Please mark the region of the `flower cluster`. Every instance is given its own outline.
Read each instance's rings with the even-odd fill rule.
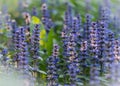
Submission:
[[[90,47],[91,59],[92,65],[91,63],[90,75],[91,73],[90,81],[90,85],[92,86],[99,85],[99,83],[100,83],[98,79],[99,75],[100,70],[99,72],[100,67],[98,55],[99,50],[98,49],[98,37],[97,24],[96,22],[92,22],[90,29],[90,36],[89,34],[90,38],[89,36],[90,40]]]
[[[115,56],[115,60],[119,61],[120,59],[120,43],[118,39],[115,39],[114,44],[114,52],[113,52]]]
[[[45,0],[43,4],[42,5],[42,9],[41,7],[42,13],[42,23],[43,23],[47,33],[50,31],[50,30],[54,25],[51,19],[50,20],[50,16],[48,8],[46,2],[45,4]]]
[[[37,70],[38,70],[39,61],[40,55],[39,51],[40,47],[39,48],[40,44],[39,45],[40,37],[39,39],[40,35],[40,25],[38,24],[37,23],[34,27],[31,39],[31,45],[32,43],[31,48],[32,46],[31,50],[32,52],[32,56],[34,67],[35,72]]]
[[[90,14],[86,14],[86,23],[85,23],[83,35],[84,35],[84,39],[89,40],[89,33],[90,35],[89,29],[91,25],[91,20],[92,16]]]
[[[25,40],[26,40],[25,37],[25,28],[23,27],[18,28],[15,32],[14,37],[15,35],[14,40],[15,50],[17,51],[16,55],[14,59],[16,62],[17,60],[17,67],[23,70],[27,70],[26,71],[29,69],[28,64],[28,55],[27,44]]]
[[[58,68],[59,56],[58,58],[59,52],[59,46],[56,44],[54,44],[53,49],[52,57],[51,55],[47,60],[48,67],[47,68],[48,72],[47,70],[47,78],[48,82],[47,86],[58,86],[58,81],[57,83],[58,79],[58,75],[57,71],[58,73]]]
[[[68,51],[67,49],[69,59],[68,62],[68,74],[70,77],[70,86],[75,86],[78,84],[76,83],[78,79],[77,80],[77,75],[80,71],[79,66],[79,60],[77,54],[77,52],[75,50],[75,46],[76,44],[74,40],[76,39],[74,37],[76,36],[72,34],[70,34],[70,38],[68,44]]]

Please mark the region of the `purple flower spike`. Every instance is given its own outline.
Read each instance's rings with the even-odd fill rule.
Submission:
[[[48,70],[47,73],[47,78],[48,82],[47,86],[58,86],[58,76],[60,75],[57,74],[58,70],[58,65],[59,59],[58,54],[59,56],[59,46],[56,44],[54,44],[53,49],[52,57],[51,55],[47,60],[48,65],[47,70]]]

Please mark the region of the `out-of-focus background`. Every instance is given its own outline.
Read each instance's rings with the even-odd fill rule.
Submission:
[[[120,28],[120,18],[119,13],[120,15],[120,10],[119,3],[120,5],[120,0],[45,0],[47,1],[47,5],[50,13],[50,17],[54,23],[55,28],[51,28],[50,34],[49,32],[48,36],[48,40],[46,43],[46,40],[41,41],[42,44],[40,46],[41,51],[46,51],[49,53],[42,55],[41,53],[41,57],[42,57],[44,61],[41,61],[40,64],[41,70],[46,72],[46,58],[52,54],[52,47],[54,39],[61,47],[62,45],[60,37],[63,26],[64,15],[67,8],[67,5],[65,4],[69,3],[73,10],[72,10],[73,15],[78,14],[78,12],[81,16],[82,20],[81,20],[83,24],[85,21],[85,15],[88,13],[92,15],[93,19],[93,21],[96,20],[98,20],[99,17],[100,7],[103,6],[108,8],[108,14],[110,17],[111,24],[110,22],[111,27],[110,29],[114,32],[116,37],[119,36]],[[6,22],[6,18],[13,20],[13,19],[17,22],[18,26],[26,25],[23,17],[23,13],[25,13],[25,12],[30,14],[30,16],[34,18],[33,12],[36,12],[36,16],[39,21],[41,21],[41,7],[42,1],[46,1],[44,0],[0,0],[0,24],[1,22],[0,31],[0,50],[5,49],[3,48],[8,48],[9,52],[9,55],[8,55],[11,59],[13,56],[14,52],[12,52],[10,46],[11,36],[11,32],[4,27],[2,27]],[[42,80],[45,81],[46,79],[46,75],[42,74],[44,75],[39,76],[42,77],[41,82]],[[43,36],[43,40],[45,37],[45,33],[41,31],[40,35]],[[118,25],[116,27],[116,29],[114,25]],[[61,83],[63,80],[60,79]],[[42,85],[40,86],[44,86],[46,85]],[[9,24],[9,22],[6,23]],[[61,49],[60,53],[62,51]],[[5,19],[2,19],[3,18]],[[44,50],[45,49],[47,50]],[[61,55],[62,57],[62,54]]]
[[[48,6],[51,11],[53,20],[56,20],[53,18],[57,18],[56,17],[55,15],[62,14],[62,15],[58,16],[59,18],[62,17],[63,17],[63,15],[64,11],[66,10],[65,3],[68,2],[72,5],[73,9],[75,9],[75,11],[80,13],[83,17],[84,15],[86,12],[86,11],[92,14],[94,14],[98,12],[98,8],[100,5],[105,6],[110,8],[113,13],[117,16],[119,15],[120,10],[119,6],[120,0],[51,0],[53,1],[49,0],[48,0],[49,6]],[[12,17],[16,18],[21,15],[21,11],[20,10],[28,11],[31,12],[33,7],[36,7],[39,12],[40,12],[41,8],[41,1],[43,0],[0,0],[0,10],[9,11],[10,14],[11,12],[12,16]]]

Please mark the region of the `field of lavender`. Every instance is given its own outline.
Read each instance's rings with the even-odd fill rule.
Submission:
[[[120,9],[119,5],[120,1],[118,0],[7,0],[0,0],[0,60],[0,86],[120,86],[120,26]],[[13,2],[16,5],[12,6]]]

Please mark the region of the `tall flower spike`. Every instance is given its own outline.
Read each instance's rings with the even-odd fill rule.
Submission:
[[[20,45],[20,49],[19,54],[20,52],[20,58],[18,63],[18,67],[23,70],[23,71],[28,72],[29,67],[28,62],[28,52],[27,48],[28,50],[25,36],[25,28],[22,27],[18,29],[20,29],[20,41],[19,39]]]
[[[120,57],[119,59],[120,55],[120,46],[119,48],[120,44],[120,41],[117,39],[115,39],[113,44],[114,46],[113,50],[115,50],[113,52],[114,56],[114,60],[113,60],[111,64],[110,62],[111,69],[110,67],[110,72],[109,76],[110,74],[110,79],[114,82],[118,83],[119,85],[120,81],[119,80],[120,74],[119,70],[120,72],[119,68],[120,70],[120,61],[119,63]],[[113,84],[113,83],[112,82],[112,84]]]
[[[15,20],[13,20],[12,23],[12,41],[14,45],[16,38],[15,34],[16,34],[17,25]]]
[[[74,39],[74,41],[77,42],[78,34],[79,30],[78,32],[79,28],[79,26],[77,17],[74,17],[73,19],[71,32],[69,32],[75,36]]]
[[[99,18],[100,16],[100,21],[107,23],[105,24],[109,24],[110,20],[110,12],[108,8],[105,8],[101,7],[99,11],[100,11],[100,15]],[[108,26],[109,25],[107,25],[107,26]]]
[[[18,63],[14,65],[17,66],[18,72],[19,70],[21,74],[20,78],[21,77],[23,81],[24,78],[25,82],[27,82],[25,81],[30,82],[30,84],[29,82],[30,86],[33,86],[33,82],[32,84],[33,80],[31,80],[32,78],[31,74],[29,70],[29,62],[28,55],[29,57],[28,50],[28,49],[26,41],[25,28],[23,27],[19,27],[21,28],[16,28],[14,38],[14,44],[16,53],[14,58],[13,59],[15,63]],[[32,81],[27,81],[30,80]]]
[[[79,28],[78,26],[79,26],[77,17],[74,17],[73,21],[72,22],[72,28],[69,34],[68,38],[67,49],[67,53],[68,57],[69,57],[67,61],[69,62],[67,63],[68,69],[68,74],[70,78],[70,84],[69,82],[70,86],[76,86],[77,84],[78,79],[77,76],[80,72],[79,65],[79,59],[77,53],[76,47],[77,43],[76,44],[77,40],[77,36],[78,37],[77,33]]]
[[[34,54],[33,58],[36,59],[40,58],[39,57],[39,52],[38,54],[39,50],[39,45],[40,37],[39,39],[40,33],[40,25],[38,24],[37,23],[34,27],[32,35],[32,45],[34,49],[33,48]]]
[[[111,68],[111,64],[113,63],[115,59],[114,58],[114,52],[113,54],[114,46],[114,41],[115,37],[114,39],[114,33],[112,31],[108,31],[107,35],[108,33],[107,39],[105,43],[105,52],[104,50],[105,54],[106,59],[105,57],[104,59],[104,65],[105,63],[104,70],[105,72],[109,72]]]
[[[80,14],[77,14],[76,17],[78,21],[77,20],[78,26],[78,30],[80,31],[82,26],[81,25],[82,21],[81,23],[81,18]]]
[[[54,44],[53,49],[52,57],[51,55],[47,60],[48,67],[47,68],[47,82],[48,80],[47,86],[58,86],[58,76],[57,71],[58,73],[58,68],[59,56],[58,58],[59,52],[59,48],[57,44]]]
[[[89,58],[89,54],[87,50],[88,50],[88,42],[86,41],[81,41],[80,44],[80,46],[78,55],[79,59],[78,57],[79,61],[79,63],[80,67],[79,65],[80,71],[81,76],[86,76],[85,70],[86,72],[86,70],[89,66],[88,60]],[[82,82],[83,82],[83,81],[82,80]]]
[[[47,33],[50,31],[50,30],[54,25],[51,19],[50,20],[50,16],[47,5],[48,4],[44,3],[43,2],[41,10],[42,12],[42,23],[43,23]]]
[[[24,73],[28,73],[29,72],[28,69],[29,71],[29,66],[28,61],[29,63],[28,58],[28,50],[26,41],[25,28],[23,27],[19,27],[21,28],[16,28],[15,32],[14,33],[14,37],[15,35],[14,40],[14,45],[16,53],[14,58],[13,59],[13,60],[16,64],[15,65],[18,69],[19,70]]]
[[[64,25],[61,35],[62,40],[63,44],[63,47],[65,47],[63,50],[63,55],[66,59],[67,56],[66,51],[67,51],[67,47],[68,37],[67,31],[67,27],[68,26]]]
[[[31,50],[32,52],[32,56],[34,69],[36,72],[38,70],[39,60],[40,60],[40,56],[39,52],[40,48],[39,46],[40,46],[39,42],[40,40],[39,35],[40,37],[40,25],[38,24],[37,23],[34,27],[32,34],[31,43],[32,43],[31,47],[32,46]]]
[[[64,19],[64,23],[67,27],[68,30],[72,28],[72,10],[70,5],[68,3],[67,6],[67,11],[65,13]]]
[[[63,53],[64,57],[68,57],[67,56],[66,50],[67,51],[66,49],[67,49],[68,37],[68,35],[70,31],[67,31],[73,27],[69,25],[73,25],[72,24],[71,20],[72,21],[71,17],[72,19],[71,12],[71,8],[68,4],[67,6],[68,6],[66,13],[65,11],[64,20],[64,24],[63,29],[61,35],[63,43],[63,47],[66,47],[66,48],[65,48],[63,49]],[[66,59],[65,58],[65,60],[66,60]]]
[[[87,51],[88,45],[87,41],[83,41],[82,43],[81,41],[81,45],[79,55],[80,62],[80,66],[85,67],[89,66],[88,65],[86,61],[86,60],[88,57],[88,52]]]
[[[20,53],[17,51],[20,51],[20,47],[21,49],[20,44],[21,43],[20,40],[21,40],[20,37],[20,31],[18,27],[14,30],[13,29],[14,33],[13,31],[14,36],[13,34],[14,37],[13,38],[14,49],[16,52],[15,56],[14,56],[13,60],[16,64],[15,63],[16,67],[18,67],[18,63],[20,59]]]
[[[81,40],[80,36],[81,38],[80,30],[80,26],[79,28],[80,24],[80,20],[78,20],[79,18],[78,17],[74,17],[72,23],[72,28],[70,33],[74,35],[75,36],[74,39],[76,40],[74,40],[76,43],[77,48],[76,46],[75,48],[77,53],[79,50]]]
[[[90,14],[86,14],[86,20],[84,28],[83,32],[84,30],[83,35],[84,39],[87,40],[89,39],[89,33],[90,35],[89,30],[89,29],[91,25],[91,20],[92,18]]]
[[[68,39],[69,38],[68,35],[67,28],[69,28],[65,25],[64,25],[61,35],[62,40],[63,44],[62,43],[63,48],[62,55],[63,55],[63,59],[62,60],[64,64],[63,65],[64,67],[62,73],[63,71],[63,75],[65,78],[65,82],[67,82],[66,79],[67,81],[66,77],[67,79],[66,75],[67,77],[67,69],[66,71],[67,67],[67,62],[65,61],[68,61],[68,55],[67,51]]]
[[[72,33],[70,33],[69,40],[67,48],[68,50],[67,51],[69,59],[68,62],[68,74],[70,78],[70,84],[69,82],[70,86],[76,86],[77,84],[78,79],[77,76],[80,72],[79,65],[79,61],[75,47],[76,47],[75,39],[75,35]]]
[[[77,34],[77,45],[80,46],[82,39],[83,38],[81,33],[82,31],[82,29],[81,18],[80,14],[78,14],[76,15],[77,21],[77,26],[76,24]],[[78,50],[79,50],[79,49],[78,48]]]
[[[67,62],[69,58],[68,57],[67,48],[68,42],[68,38],[70,37],[68,37],[70,30],[72,27],[72,17],[71,6],[70,6],[67,4],[68,7],[65,13],[64,18],[64,24],[63,29],[61,34],[63,45],[64,49],[63,47],[63,53],[62,51],[63,55],[63,60],[65,68],[63,71],[64,75],[65,78],[67,75],[67,70],[66,72],[67,67],[67,63],[66,60]],[[68,32],[68,30],[69,30],[69,31]],[[66,82],[66,81],[65,80],[65,82]]]
[[[98,80],[100,67],[98,55],[98,38],[97,27],[97,23],[96,22],[92,22],[92,26],[90,28],[90,38],[89,36],[90,40],[90,52],[92,56],[91,57],[91,63],[90,76],[90,85],[93,86],[98,86],[100,83],[99,78]]]
[[[114,50],[115,60],[120,61],[120,42],[117,38],[114,42]]]
[[[99,52],[99,56],[101,68],[101,72],[102,74],[104,70],[104,66],[105,54],[105,49],[106,35],[107,35],[106,32],[107,27],[105,22],[103,21],[98,21],[97,25],[98,29],[98,42]]]

